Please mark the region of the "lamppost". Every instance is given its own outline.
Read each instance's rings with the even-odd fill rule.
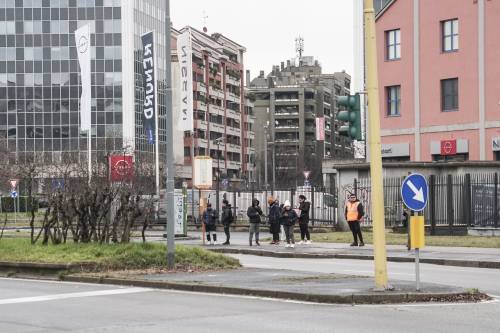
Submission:
[[[214,140],[214,141],[217,146],[217,175],[216,194],[216,210],[219,211],[219,201],[220,181],[220,150],[219,146],[223,143],[224,139],[223,137],[220,137]]]

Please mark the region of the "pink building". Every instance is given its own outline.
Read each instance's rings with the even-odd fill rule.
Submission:
[[[469,160],[500,160],[500,1],[480,0],[391,0],[377,16],[376,25],[377,32],[382,146],[383,160],[416,161]]]

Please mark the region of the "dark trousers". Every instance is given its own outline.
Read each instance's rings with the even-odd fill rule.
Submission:
[[[361,243],[364,243],[362,235],[359,221],[349,221],[348,223],[354,239],[354,243],[358,244],[358,236]]]
[[[300,230],[301,236],[301,238],[302,242],[306,237],[308,241],[309,239],[310,241],[310,235],[308,227],[308,223],[306,222],[304,223],[299,223]]]
[[[272,223],[270,226],[270,231],[272,235],[273,239],[273,242],[279,242],[280,230],[281,232],[280,224],[278,223]]]
[[[226,236],[226,242],[229,242],[230,238],[230,226],[228,225],[224,225],[224,232]]]
[[[294,241],[294,226],[292,225],[284,225],[284,228],[286,237],[286,241],[288,244],[292,243],[292,244],[296,243]]]

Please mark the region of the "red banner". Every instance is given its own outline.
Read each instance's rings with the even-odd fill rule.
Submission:
[[[112,182],[128,181],[132,180],[134,173],[133,156],[127,155],[113,155],[109,157],[110,178]]]
[[[316,140],[319,141],[324,141],[325,137],[325,117],[319,117],[317,118],[316,119]]]
[[[441,153],[442,156],[451,155],[456,155],[457,151],[457,144],[456,140],[443,140],[439,143],[441,143],[440,147]]]

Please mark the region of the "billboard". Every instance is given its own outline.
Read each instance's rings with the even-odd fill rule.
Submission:
[[[189,30],[188,29],[177,37],[177,53],[180,66],[180,114],[177,126],[181,131],[193,131],[193,91],[192,58],[192,53],[191,34]]]
[[[109,155],[109,173],[111,181],[116,182],[126,181],[130,181],[133,179],[134,171],[133,156],[129,155]]]
[[[142,35],[141,38],[143,46],[143,87],[144,91],[143,126],[149,143],[152,144],[155,142],[155,134],[156,102],[156,92],[155,69],[154,42],[154,36],[153,32],[149,32]]]
[[[211,189],[212,185],[212,159],[208,156],[196,156],[194,159],[194,175],[193,184],[196,188],[201,189]]]

